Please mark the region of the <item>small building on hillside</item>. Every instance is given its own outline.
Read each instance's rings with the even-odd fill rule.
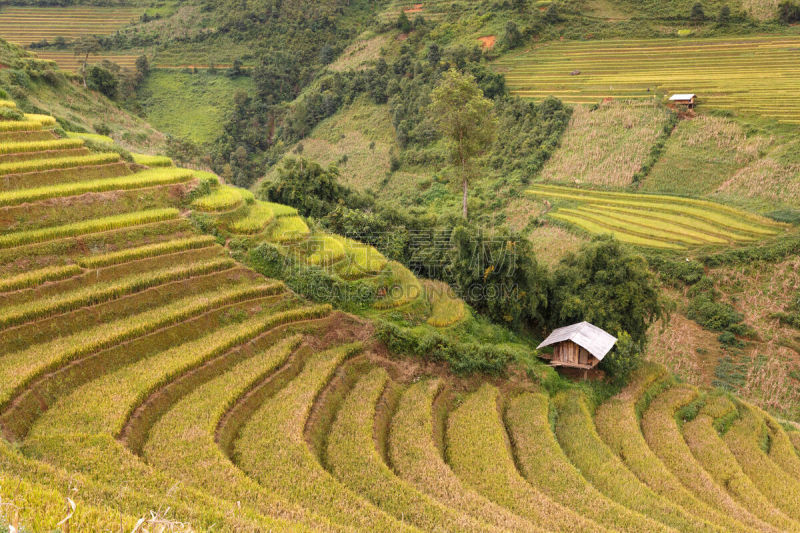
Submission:
[[[669,99],[670,104],[677,105],[685,106],[689,109],[693,109],[696,104],[697,95],[692,93],[685,94],[676,94],[672,95]]]
[[[536,348],[540,349],[549,346],[553,346],[553,354],[541,354],[543,358],[550,359],[551,366],[579,369],[586,371],[594,369],[604,358],[617,342],[617,338],[598,327],[584,321],[576,324],[556,329]]]

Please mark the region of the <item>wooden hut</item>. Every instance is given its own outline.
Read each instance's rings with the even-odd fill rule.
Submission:
[[[684,106],[689,109],[693,109],[696,104],[696,94],[690,93],[685,94],[676,94],[672,95],[669,99],[670,104]]]
[[[550,364],[555,367],[562,367],[589,370],[594,369],[613,347],[617,343],[617,338],[597,327],[585,321],[580,323],[556,329],[536,348],[540,349],[549,346],[553,346],[553,354],[542,354],[541,357],[550,359]]]

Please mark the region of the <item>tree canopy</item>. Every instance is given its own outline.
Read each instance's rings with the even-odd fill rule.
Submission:
[[[484,153],[494,142],[497,125],[492,102],[484,96],[473,75],[452,69],[443,75],[442,79],[431,94],[430,113],[440,131],[446,140],[451,164],[456,167],[463,191],[462,209],[464,218],[467,218],[468,185],[474,173],[472,164],[473,158]]]
[[[665,307],[659,292],[656,280],[643,257],[633,253],[612,238],[605,236],[596,238],[580,250],[565,257],[556,268],[553,274],[552,291],[550,297],[550,326],[555,327],[586,320],[610,332],[627,332],[635,343],[642,347],[646,341],[647,329],[651,323],[665,314]]]

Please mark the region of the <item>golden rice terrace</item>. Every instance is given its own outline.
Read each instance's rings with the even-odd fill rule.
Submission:
[[[539,99],[552,95],[571,103],[593,103],[606,98],[644,100],[661,99],[665,93],[698,93],[700,105],[769,117],[784,123],[800,124],[800,63],[797,59],[800,46],[800,38],[794,36],[711,39],[626,40],[546,43],[520,53],[504,57],[495,63],[497,69],[505,74],[508,85],[519,96]]]

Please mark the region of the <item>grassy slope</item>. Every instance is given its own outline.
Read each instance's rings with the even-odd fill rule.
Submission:
[[[235,91],[251,91],[254,85],[249,77],[230,78],[222,74],[210,74],[205,71],[193,74],[182,71],[156,70],[148,76],[139,94],[139,102],[144,110],[148,121],[161,130],[200,143],[213,141],[222,131],[227,109],[232,105]]]
[[[13,82],[16,70],[25,70],[30,58],[28,54],[16,46],[0,41],[0,63],[10,66],[3,74],[2,85],[10,91],[22,110],[29,112],[44,110],[60,119],[64,119],[76,127],[92,132],[95,126],[102,125],[110,128],[112,137],[123,147],[142,152],[158,152],[164,149],[164,135],[140,118],[128,113],[102,95],[84,88],[73,75],[65,73],[55,77],[60,80],[55,85],[47,82],[43,78],[29,77],[30,81],[22,84]]]

